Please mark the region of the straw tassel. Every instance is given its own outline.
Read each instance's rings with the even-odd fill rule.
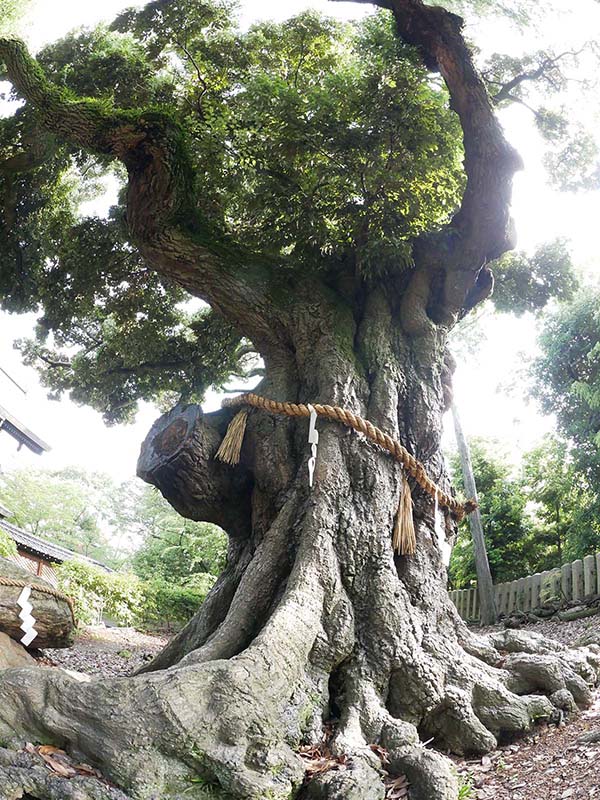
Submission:
[[[403,472],[402,479],[402,484],[399,504],[394,526],[393,537],[393,550],[403,555],[414,555],[416,552],[416,539],[413,516],[413,503],[410,488],[405,474]]]
[[[230,465],[235,465],[239,464],[242,445],[246,428],[248,413],[248,409],[243,409],[234,416],[229,425],[226,433],[215,457],[219,460]]]

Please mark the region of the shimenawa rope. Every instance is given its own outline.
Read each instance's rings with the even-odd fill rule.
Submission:
[[[75,623],[75,617],[74,604],[72,598],[57,590],[49,586],[40,585],[32,582],[19,579],[8,578],[4,576],[0,576],[0,585],[19,588],[25,588],[29,585],[32,589],[32,591],[36,591],[56,597],[58,599],[65,601],[69,607],[74,621]]]
[[[312,404],[318,416],[341,423],[360,432],[391,454],[402,466],[404,470],[399,507],[394,526],[393,543],[395,549],[406,556],[416,552],[416,543],[412,510],[413,504],[409,486],[406,478],[409,474],[425,492],[437,500],[439,506],[447,508],[458,521],[475,510],[477,503],[472,500],[462,502],[443,491],[428,475],[423,464],[416,459],[402,444],[365,419],[346,409],[336,406]],[[293,417],[310,417],[310,411],[307,405],[276,401],[251,393],[223,400],[223,407],[251,406],[274,414],[281,414]],[[232,465],[238,464],[249,410],[244,408],[232,420],[216,456],[219,460]]]

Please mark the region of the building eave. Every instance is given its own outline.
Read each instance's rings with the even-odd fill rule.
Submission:
[[[24,445],[37,454],[41,454],[50,450],[50,446],[32,432],[15,417],[2,406],[0,404],[0,431],[5,431],[15,439],[20,445]]]
[[[75,560],[82,561],[108,572],[114,571],[104,564],[92,558],[70,550],[60,545],[47,541],[4,520],[0,520],[0,528],[10,535],[16,544],[19,551],[23,551],[52,563],[60,564],[66,561]]]

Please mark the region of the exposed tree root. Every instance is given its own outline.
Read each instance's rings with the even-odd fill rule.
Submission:
[[[57,669],[4,671],[0,695],[0,736],[52,742],[97,765],[135,800],[162,797],[194,796],[200,781],[213,782],[235,798],[292,798],[303,781],[303,765],[293,750],[299,741],[320,736],[323,715],[337,710],[339,716],[331,749],[349,756],[348,767],[316,777],[301,793],[305,798],[383,798],[383,783],[376,778],[379,761],[368,745],[377,742],[389,752],[390,769],[409,776],[412,800],[454,800],[457,782],[446,758],[419,745],[419,734],[436,737],[433,744],[459,752],[487,752],[500,740],[528,731],[536,722],[552,720],[556,707],[590,702],[589,687],[600,675],[600,656],[590,648],[571,650],[534,634],[509,632],[488,636],[485,653],[496,652],[497,667],[475,658],[451,643],[444,648],[453,661],[441,661],[440,641],[435,641],[436,662],[420,640],[418,663],[429,664],[432,690],[415,695],[413,682],[404,684],[405,701],[421,719],[403,720],[390,711],[393,695],[364,674],[364,664],[350,654],[336,671],[329,637],[321,625],[326,595],[315,561],[318,553],[328,559],[324,542],[304,553],[303,568],[293,571],[285,597],[250,647],[226,661],[194,659],[175,668],[132,678],[79,681]],[[114,797],[102,785],[88,785],[84,779],[63,783],[30,763],[21,767],[18,756],[4,752],[0,767],[6,777],[3,799],[13,797],[19,786],[35,797],[105,800]],[[332,670],[335,678],[330,698],[326,682]],[[443,686],[436,686],[436,676],[443,676]],[[342,635],[346,652],[351,642]],[[336,592],[335,579],[327,588]]]
[[[481,753],[591,699],[590,688],[600,676],[600,648],[594,644],[572,650],[535,634],[511,631],[480,637],[467,630],[447,597],[440,549],[425,502],[416,516],[418,551],[411,559],[393,557],[390,541],[399,483],[397,471],[377,450],[331,426],[322,431],[316,489],[308,496],[303,468],[292,485],[274,460],[265,459],[270,484],[280,479],[283,491],[273,499],[254,486],[252,535],[231,535],[229,568],[195,619],[146,673],[131,678],[79,680],[57,669],[4,671],[0,685],[0,738],[54,743],[97,767],[134,800],[201,797],[206,782],[239,800],[287,800],[291,797],[381,800],[384,790],[374,743],[388,752],[391,770],[409,776],[411,800],[456,800],[458,784],[448,759],[420,743],[431,738],[433,747],[458,753]],[[332,753],[345,756],[346,766],[303,783],[305,766],[296,751],[300,745],[320,742],[325,719],[333,722]],[[204,474],[202,459],[209,460],[218,438],[200,433],[211,422],[196,415],[192,429],[198,474]],[[176,483],[181,508],[188,502],[184,482]],[[213,515],[209,491],[202,497],[204,515]],[[213,475],[211,484],[217,504],[221,493]],[[279,448],[294,441],[279,435]],[[376,475],[377,503],[370,499]]]
[[[118,789],[109,786],[94,778],[79,776],[72,778],[66,778],[49,772],[41,758],[23,751],[17,752],[0,747],[0,800],[20,800],[24,797],[33,800],[129,800],[125,794]]]

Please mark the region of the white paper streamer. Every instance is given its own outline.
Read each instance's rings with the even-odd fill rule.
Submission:
[[[38,633],[35,629],[36,620],[32,615],[33,606],[29,601],[32,589],[31,585],[23,588],[17,601],[17,605],[22,609],[18,616],[22,621],[20,628],[24,631],[24,635],[20,641],[25,646],[29,646],[38,635]]]
[[[438,496],[437,488],[435,494],[434,517],[434,530],[436,534],[439,548],[442,554],[442,559],[445,566],[448,567],[452,549],[446,538],[445,523],[443,512],[439,511]]]

